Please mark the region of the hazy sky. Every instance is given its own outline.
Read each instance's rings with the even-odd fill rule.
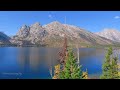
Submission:
[[[53,21],[57,21],[56,20],[62,23],[65,23],[65,16],[66,18],[66,23],[69,24],[78,26],[92,32],[96,32],[100,31],[105,28],[112,28],[120,30],[120,11],[0,11],[0,30],[8,35],[15,35],[18,30],[19,30],[21,26],[25,24],[28,25],[34,24],[36,22],[40,22],[41,25],[47,24]]]

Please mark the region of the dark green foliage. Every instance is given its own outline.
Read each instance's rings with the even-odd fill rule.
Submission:
[[[69,50],[68,53],[68,58],[67,56],[65,67],[63,71],[61,71],[60,75],[60,79],[82,79],[82,75],[81,66],[80,67],[77,65],[77,61],[76,60],[78,59],[75,58],[72,50]]]

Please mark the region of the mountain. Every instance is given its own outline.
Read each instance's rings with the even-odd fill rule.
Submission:
[[[106,38],[117,42],[120,42],[120,31],[119,31],[115,29],[104,29],[103,31],[95,33],[98,35]]]
[[[54,47],[59,47],[63,45],[64,38],[64,34],[67,37],[68,41],[68,45],[75,46],[78,44],[80,46],[86,46],[99,45],[103,45],[114,44],[114,42],[113,41],[97,35],[84,29],[78,27],[73,25],[63,24],[57,21],[53,21],[55,22],[52,22],[48,24],[43,26],[39,23],[38,22],[30,26],[24,25],[23,25],[17,33],[11,40],[12,43],[15,43],[21,45],[25,44],[27,45],[31,44],[36,45],[46,45]]]
[[[10,44],[10,40],[9,42],[10,38],[11,37],[9,37],[5,34],[2,32],[0,32],[0,44]]]
[[[23,25],[20,29],[16,35],[20,37],[20,38],[24,38],[28,36],[29,34],[30,27],[26,25]]]
[[[12,37],[11,42],[11,43],[19,45],[32,45],[39,44],[43,44],[43,42],[44,38],[47,34],[46,30],[39,24],[41,23],[36,22],[36,23],[30,26],[24,25],[22,26],[15,36]]]
[[[63,42],[63,40],[65,34],[68,39],[68,43],[74,45],[78,44],[82,46],[89,45],[102,45],[113,44],[114,42],[105,38],[99,36],[86,30],[73,25],[63,24],[59,23],[61,22],[56,21],[52,22],[48,24],[43,26],[45,29],[49,34],[48,37],[50,38],[46,38],[49,40],[47,40],[49,43],[49,45],[51,40],[52,44],[51,45],[57,44],[55,45],[61,45],[61,42]]]

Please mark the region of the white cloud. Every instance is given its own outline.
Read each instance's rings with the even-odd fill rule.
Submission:
[[[50,13],[48,16],[50,19],[53,18],[53,17]]]
[[[120,16],[115,16],[114,18],[116,19],[120,19]]]

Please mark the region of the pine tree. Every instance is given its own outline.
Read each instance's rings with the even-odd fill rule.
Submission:
[[[118,57],[112,57],[113,52],[112,47],[109,47],[107,53],[105,57],[105,60],[102,66],[102,74],[100,78],[103,79],[115,79],[119,78],[118,69],[118,65],[117,60],[118,62]]]
[[[75,57],[73,52],[72,49],[67,50],[67,40],[66,36],[65,36],[63,48],[63,50],[59,52],[59,62],[60,64],[59,69],[55,67],[54,75],[53,79],[82,79],[83,77],[83,72],[81,70],[81,66],[78,65],[77,60]],[[55,73],[58,71],[59,71],[59,73]],[[86,74],[87,76],[87,73]]]
[[[82,74],[81,67],[82,66],[78,67],[77,62],[77,60],[74,55],[72,50],[69,50],[68,52],[68,56],[66,62],[65,67],[63,71],[61,71],[60,76],[61,79],[82,79]]]
[[[112,51],[112,47],[109,47],[107,53],[105,57],[105,60],[102,66],[102,76],[99,78],[103,79],[107,79],[111,78],[111,70],[110,57],[111,56],[113,52]]]
[[[118,61],[118,57],[114,57],[113,56],[111,65],[112,75],[112,79],[118,79],[120,77],[118,71],[118,63],[117,65]]]
[[[101,77],[101,79],[107,79],[111,78],[111,74],[110,76],[111,72],[111,68],[110,61],[110,57],[112,54],[112,49],[113,48],[109,47],[107,54],[106,53],[104,64],[102,66],[102,72],[103,70],[102,74],[103,73]]]

